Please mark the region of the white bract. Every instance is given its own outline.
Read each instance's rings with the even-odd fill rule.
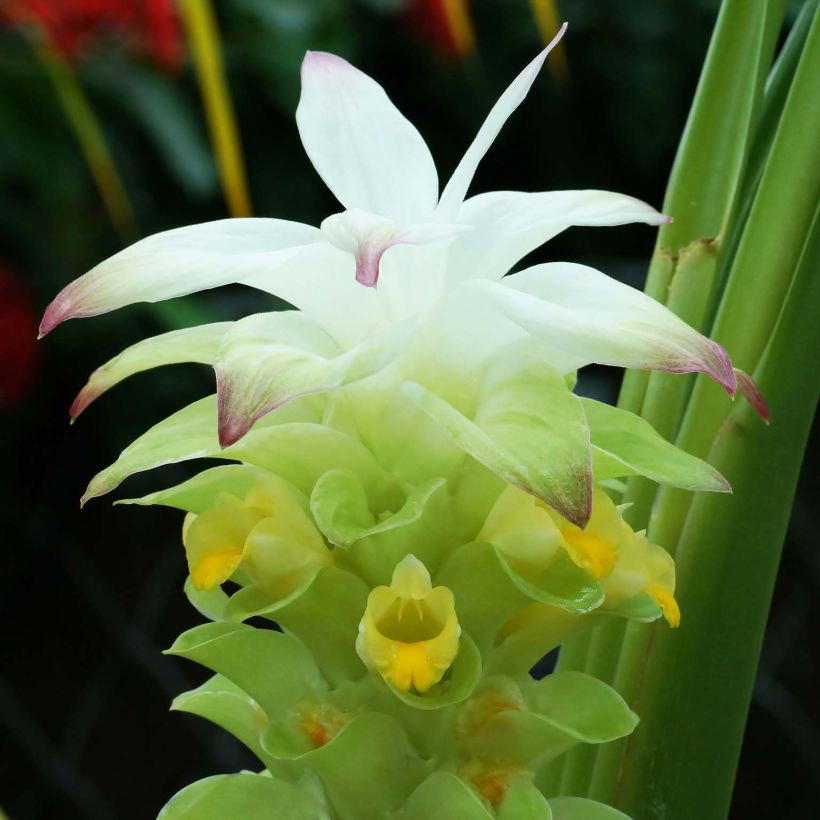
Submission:
[[[562,30],[501,95],[439,197],[437,170],[421,134],[396,108],[378,83],[337,56],[309,51],[302,64],[302,93],[296,116],[302,142],[313,165],[346,210],[324,219],[320,228],[277,219],[231,219],[174,229],[136,242],[66,287],[47,309],[40,328],[43,334],[68,318],[96,315],[137,301],[158,301],[229,283],[243,283],[285,299],[299,310],[258,314],[233,323],[206,325],[146,340],[97,370],[74,404],[73,416],[120,379],[156,365],[192,360],[212,364],[217,374],[219,442],[225,447],[241,439],[261,417],[298,396],[334,390],[387,372],[380,384],[411,382],[422,387],[401,391],[402,401],[416,401],[479,461],[508,461],[509,447],[499,456],[485,440],[460,426],[482,416],[509,440],[511,422],[489,406],[483,379],[491,364],[525,344],[525,376],[511,372],[492,382],[513,396],[538,380],[560,401],[561,379],[589,363],[707,374],[734,394],[736,376],[726,353],[649,297],[589,267],[567,263],[543,264],[506,276],[525,255],[572,225],[663,224],[669,218],[632,197],[596,190],[536,193],[500,191],[465,198],[478,164],[507,119],[526,96]],[[589,507],[589,455],[566,461],[578,479]],[[564,408],[580,445],[589,440],[582,411],[575,406]],[[538,482],[511,465],[503,474],[521,475],[520,486],[537,488]],[[451,405],[458,418],[433,398],[423,398],[430,390]]]

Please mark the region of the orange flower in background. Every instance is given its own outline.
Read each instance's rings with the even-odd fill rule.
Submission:
[[[475,47],[475,36],[470,13],[471,0],[413,0],[404,14],[404,18],[409,28],[435,48],[442,56],[457,57],[466,57]]]
[[[6,0],[0,11],[0,15],[15,23],[23,25],[35,23],[46,31],[57,50],[69,61],[79,60],[101,40],[112,37],[123,38],[128,45],[146,54],[158,65],[167,70],[177,70],[181,66],[184,52],[182,36],[173,0]]]
[[[37,321],[28,289],[16,274],[0,263],[0,409],[11,409],[21,404],[28,392],[37,369],[38,353],[35,340]]]

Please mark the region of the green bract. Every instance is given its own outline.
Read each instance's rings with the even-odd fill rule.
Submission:
[[[639,475],[686,490],[728,491],[726,480],[705,463],[676,449],[636,416],[578,396],[572,390],[577,368],[592,362],[708,374],[733,393],[737,378],[726,353],[651,299],[587,267],[556,262],[501,278],[528,252],[571,225],[660,224],[667,218],[630,197],[597,191],[465,195],[479,160],[535,79],[549,48],[530,64],[499,100],[440,196],[433,161],[421,137],[375,82],[333,54],[307,54],[297,121],[312,163],[347,209],[316,228],[272,219],[237,219],[178,229],[137,242],[67,287],[45,313],[43,333],[68,317],[93,315],[141,300],[155,301],[237,281],[274,293],[299,308],[165,334],[129,348],[95,373],[71,409],[74,417],[117,381],[153,366],[192,361],[213,365],[218,393],[184,408],[146,432],[91,481],[83,500],[109,492],[132,474],[170,463],[212,456],[232,461],[130,503],[168,505],[186,512],[182,536],[189,567],[187,597],[210,622],[185,632],[168,651],[211,669],[215,677],[175,700],[173,708],[205,717],[237,736],[259,759],[259,772],[210,777],[181,791],[163,810],[162,818],[336,818],[343,820],[618,818],[619,813],[602,805],[541,793],[546,766],[576,744],[601,744],[629,735],[638,720],[614,689],[582,673],[555,673],[536,681],[529,669],[564,638],[614,617],[679,622],[673,560],[627,525],[605,489],[618,477]]]

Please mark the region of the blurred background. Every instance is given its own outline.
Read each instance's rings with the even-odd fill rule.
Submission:
[[[114,507],[105,499],[80,512],[77,502],[88,480],[137,435],[176,409],[214,389],[211,370],[181,365],[137,376],[107,395],[70,428],[67,408],[92,369],[140,338],[171,329],[270,308],[270,297],[242,287],[226,288],[163,304],[134,306],[104,317],[69,323],[38,344],[34,340],[41,311],[63,285],[130,241],[150,233],[188,223],[250,213],[314,223],[340,209],[301,151],[293,116],[299,95],[299,64],[306,49],[335,51],[378,79],[427,140],[446,180],[496,97],[564,19],[571,24],[563,45],[485,159],[471,190],[597,188],[621,191],[659,205],[714,22],[717,0],[244,0],[0,0],[0,606],[0,805],[11,820],[150,818],[179,787],[206,775],[254,765],[230,736],[191,716],[166,712],[174,695],[201,682],[200,670],[159,654],[180,632],[202,620],[181,594],[186,566],[179,539],[180,516],[171,510]],[[773,607],[731,817],[814,818],[820,791],[820,673],[816,633],[820,563],[816,549],[818,476],[804,471]],[[572,229],[526,262],[566,259],[590,264],[640,288],[655,238],[651,228]],[[182,480],[191,471],[180,465],[130,480],[124,491],[131,496]],[[619,373],[593,367],[580,381],[583,392],[614,401]]]

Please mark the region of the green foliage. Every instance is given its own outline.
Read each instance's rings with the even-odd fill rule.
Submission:
[[[415,384],[405,384],[405,391],[474,458],[512,483],[539,497],[572,520],[585,522],[589,514],[591,486],[591,467],[589,461],[588,431],[578,399],[569,391],[563,378],[537,358],[537,352],[531,348],[519,351],[518,360],[511,371],[508,358],[488,372],[473,420],[468,419],[438,396]]]
[[[588,799],[576,797],[562,797],[551,799],[550,804],[553,820],[626,820],[627,816],[611,807]]]
[[[277,808],[297,788],[301,797],[286,804],[289,811],[324,811],[337,818],[417,817],[432,811],[464,811],[466,816],[520,818],[549,816],[548,797],[532,784],[548,763],[575,745],[607,743],[632,731],[637,719],[613,689],[584,675],[563,672],[535,682],[527,673],[527,658],[543,655],[547,634],[555,645],[586,618],[627,616],[658,617],[660,609],[629,602],[613,607],[607,616],[592,614],[606,602],[602,589],[560,549],[548,562],[527,568],[489,542],[461,542],[449,486],[463,481],[462,466],[455,475],[430,479],[404,489],[405,502],[385,509],[366,488],[380,472],[354,448],[325,453],[327,469],[316,471],[316,453],[305,471],[290,471],[310,497],[311,519],[334,545],[332,564],[321,566],[291,592],[277,599],[250,582],[240,563],[230,588],[197,589],[189,578],[185,589],[193,605],[213,621],[185,632],[167,652],[202,664],[217,674],[201,686],[176,698],[172,708],[203,717],[230,732],[255,754],[268,775],[203,781],[178,794],[165,809],[167,818],[247,800],[250,812],[264,798]],[[386,682],[356,654],[356,640],[375,585],[391,582],[387,572],[415,551],[427,556],[435,585],[450,589],[460,630],[457,653],[441,681],[425,691],[403,690]],[[193,517],[209,512],[226,494],[252,506],[255,488],[269,473],[259,466],[239,464],[212,468],[177,486],[137,500],[178,507]],[[308,452],[302,444],[313,440],[313,424],[289,421],[255,430],[254,437],[287,428],[289,452]],[[541,606],[552,623],[537,620],[537,650],[515,637],[529,634],[531,606]],[[497,497],[474,496],[485,518]]]
[[[158,820],[218,820],[229,817],[242,817],[251,820],[330,820],[331,816],[322,804],[308,792],[293,785],[255,774],[244,773],[213,776],[197,782],[179,792],[160,812]]]
[[[818,393],[818,385],[806,383],[800,352],[818,344],[810,315],[819,298],[806,273],[809,258],[816,260],[816,205],[820,184],[812,156],[816,151],[818,28],[816,3],[807,1],[767,82],[773,47],[781,23],[783,3],[760,4],[751,15],[745,4],[724,2],[668,195],[670,203],[679,202],[683,219],[661,233],[657,258],[647,288],[690,321],[726,345],[742,366],[753,371],[771,409],[772,427],[764,428],[742,401],[726,416],[717,393],[699,381],[693,388],[674,384],[668,376],[628,377],[620,404],[641,414],[685,450],[709,459],[732,482],[733,497],[708,502],[672,488],[660,490],[633,478],[624,499],[635,504],[629,514],[677,556],[683,618],[680,631],[671,637],[639,624],[609,626],[597,640],[577,641],[564,653],[561,668],[580,668],[613,683],[630,703],[641,704],[642,723],[631,740],[596,753],[572,753],[563,769],[562,791],[612,801],[640,818],[726,817],[769,602],[808,427]],[[698,173],[704,162],[718,162],[722,155],[732,160],[708,173]],[[728,141],[718,111],[736,119]],[[681,253],[668,256],[670,237],[675,237]],[[686,208],[708,200],[697,215]],[[717,757],[713,737],[721,737]]]
[[[598,480],[634,475],[641,475],[655,482],[686,489],[725,492],[729,490],[728,483],[712,466],[669,443],[644,419],[631,413],[591,399],[581,399],[590,432],[593,460],[593,472]]]

